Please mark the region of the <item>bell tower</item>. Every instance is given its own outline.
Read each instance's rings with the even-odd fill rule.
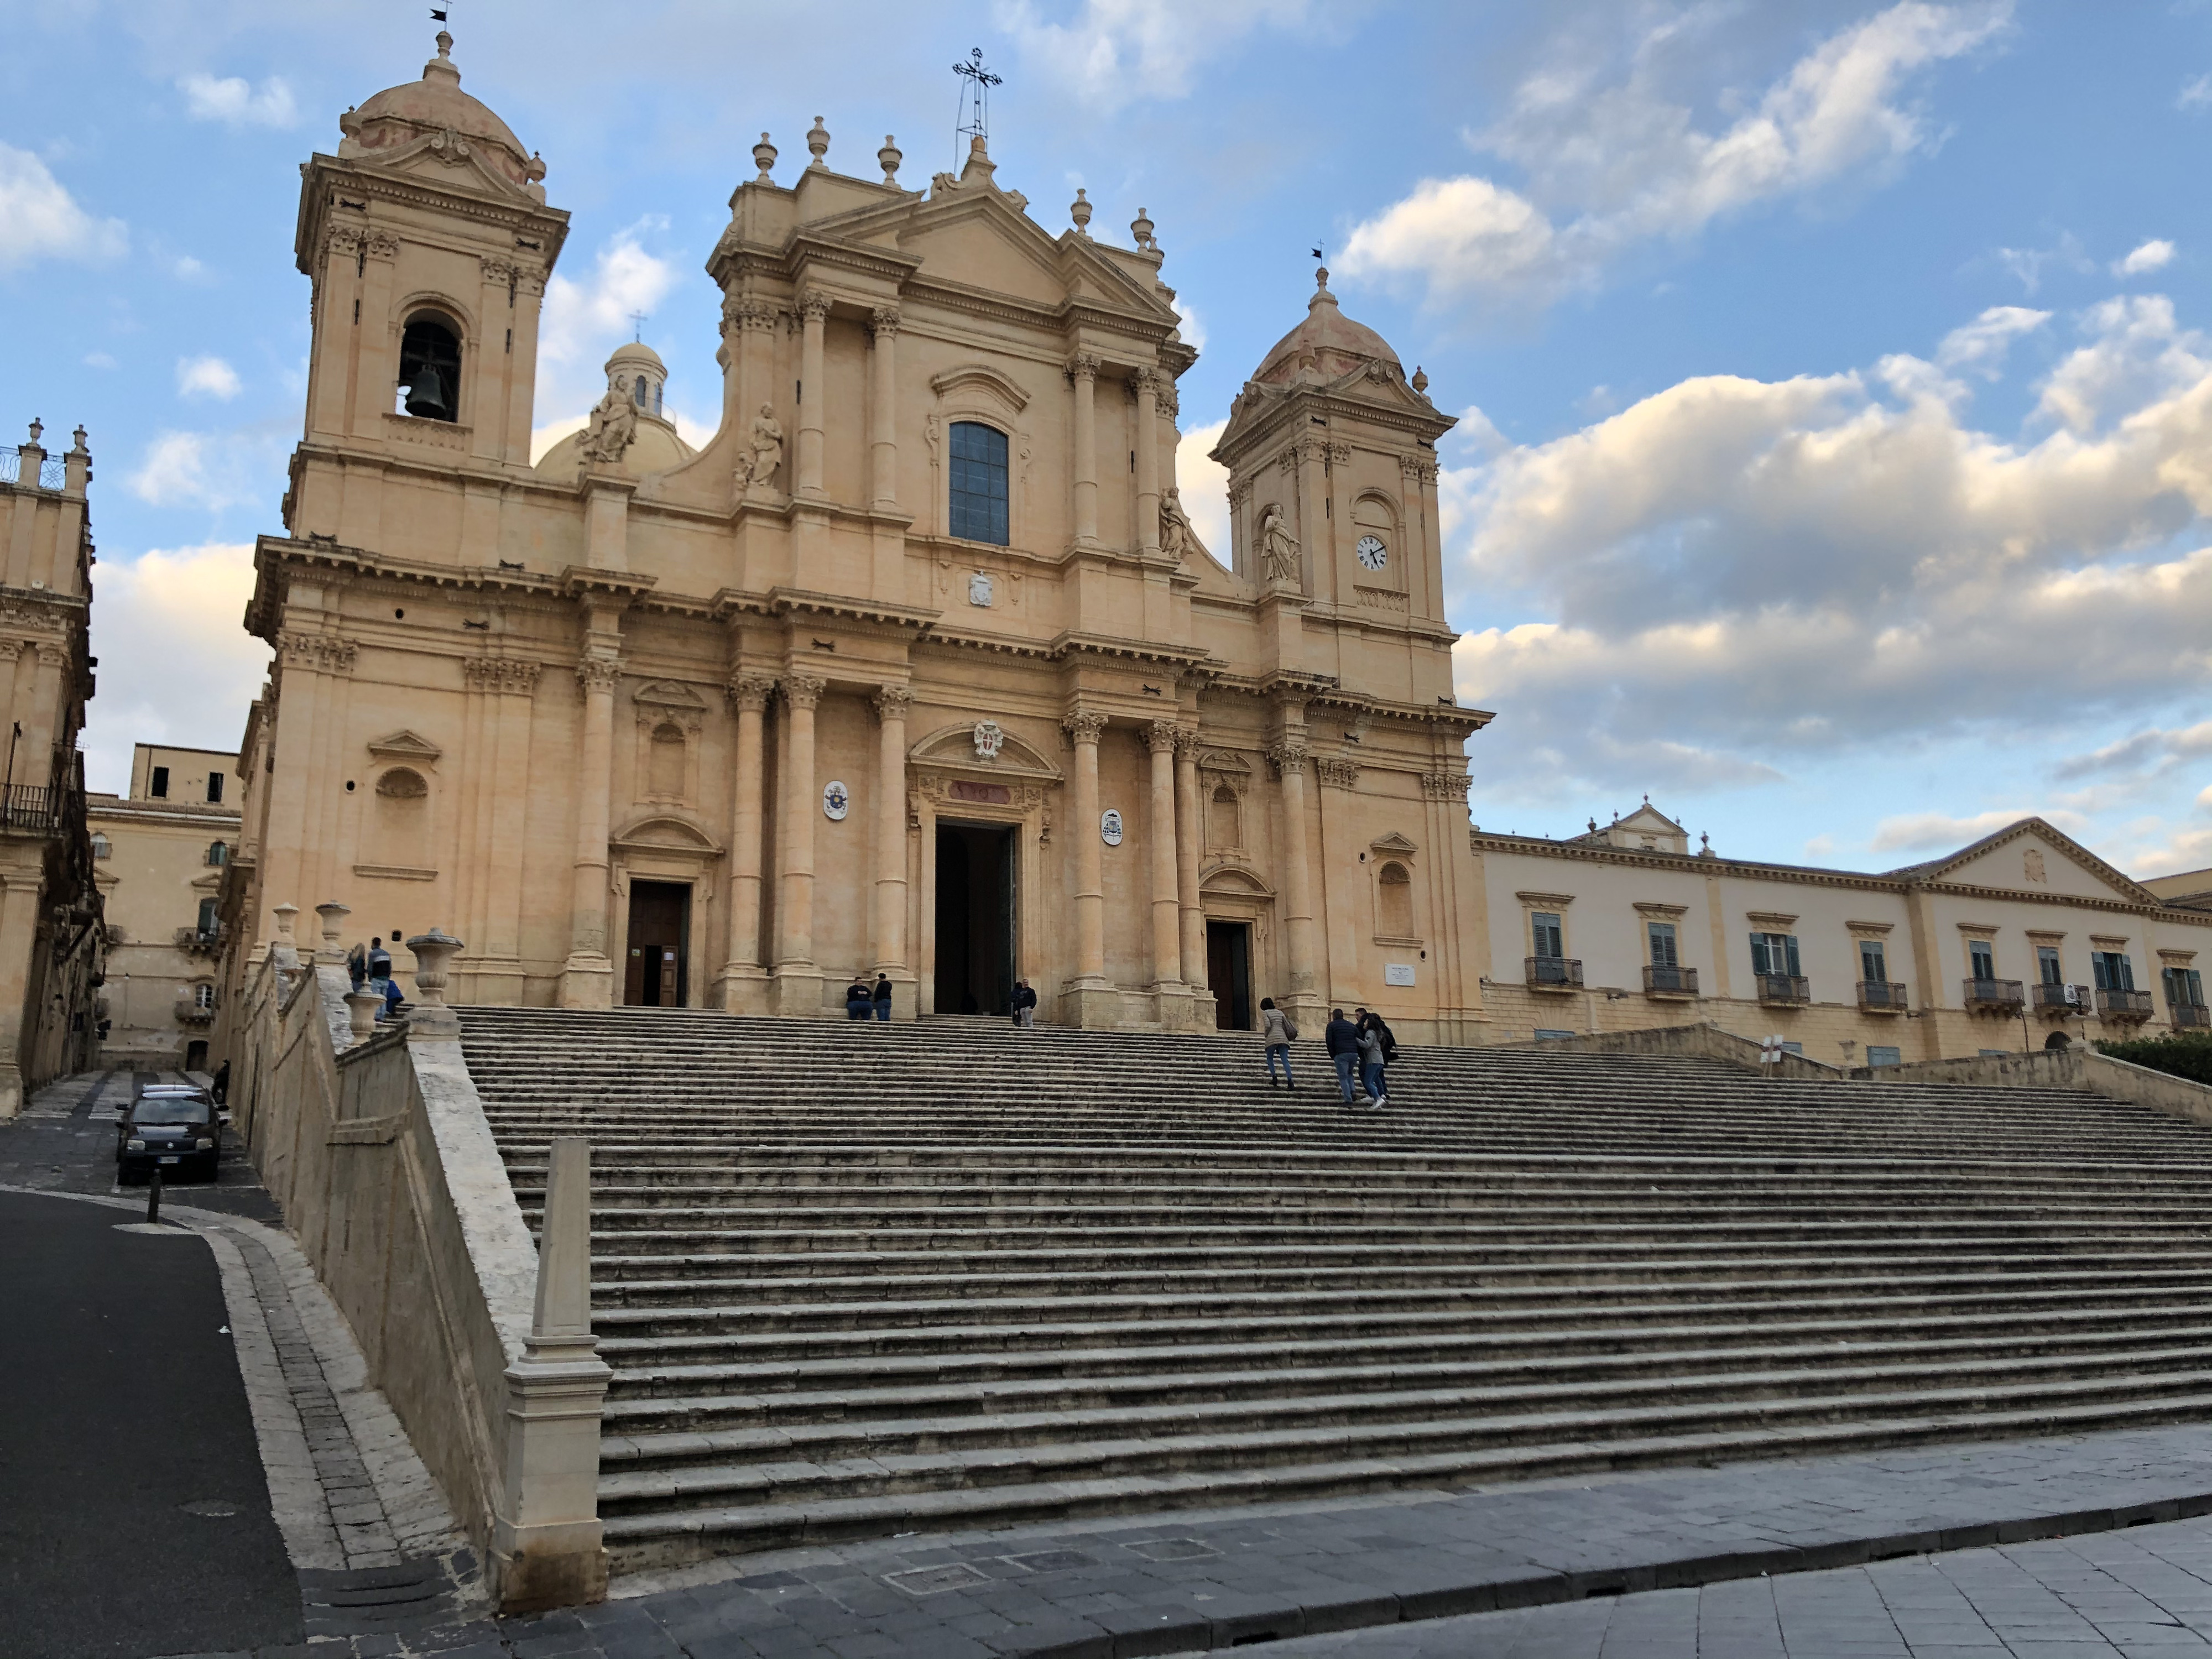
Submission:
[[[337,155],[317,154],[305,165],[295,245],[298,268],[313,282],[313,332],[306,426],[284,514],[292,532],[374,544],[343,507],[343,455],[364,452],[501,470],[528,467],[538,319],[544,287],[566,234],[568,215],[545,206],[544,166],[486,106],[461,90],[450,36],[441,30],[420,80],[382,91],[341,117]]]

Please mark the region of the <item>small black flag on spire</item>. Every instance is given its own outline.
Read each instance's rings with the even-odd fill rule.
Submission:
[[[441,8],[432,8],[429,12],[433,19],[442,23],[447,21],[447,10]]]
[[[1323,251],[1320,246],[1316,246],[1311,251],[1311,256],[1318,260],[1323,258]]]

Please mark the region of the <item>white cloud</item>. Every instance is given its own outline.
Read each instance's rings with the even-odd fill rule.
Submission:
[[[1671,766],[1660,745],[1681,744],[1712,783],[1729,781],[1720,762],[1751,768],[1865,744],[1910,745],[1972,731],[2014,729],[2029,703],[2073,721],[2147,712],[2212,691],[2212,552],[2202,544],[2212,511],[2212,354],[2175,323],[2169,302],[2145,296],[2094,307],[2080,319],[2086,339],[2043,386],[2057,424],[2032,443],[1967,425],[1956,384],[1915,357],[1887,358],[1877,369],[1767,382],[1723,375],[1690,379],[1573,434],[1444,471],[1441,488],[1455,588],[1525,618],[1469,631],[1454,653],[1462,700],[1510,713],[1479,740],[1493,775],[1530,773],[1538,752],[1563,790],[1596,781],[1649,787]]]
[[[2157,271],[2170,263],[2175,255],[2175,245],[2169,240],[2148,240],[2141,244],[2122,258],[2113,263],[2112,269],[2114,276],[2127,276]]]
[[[252,492],[243,480],[244,458],[238,444],[200,433],[166,431],[154,438],[139,468],[125,479],[126,487],[138,498],[155,507],[201,506],[213,512],[252,499]]]
[[[91,650],[102,659],[85,738],[88,779],[93,787],[120,792],[128,786],[132,744],[143,740],[226,749],[240,741],[248,706],[266,675],[270,650],[240,625],[253,586],[252,548],[245,544],[209,544],[148,552],[126,562],[103,556],[91,623]]]
[[[86,355],[82,361],[87,367],[110,371],[118,367],[118,360],[109,353],[95,350]]]
[[[2212,105],[2212,74],[2206,74],[2197,77],[2185,84],[2177,99],[2177,106],[2185,109]]]
[[[2089,823],[2079,814],[2062,809],[2022,806],[1998,809],[1967,816],[1954,816],[1932,811],[1886,817],[1878,823],[1869,848],[1876,853],[1919,850],[1953,851],[2029,817],[2039,817],[2069,836],[2086,834]]]
[[[1220,564],[1233,569],[1235,563],[1231,542],[1231,520],[1227,494],[1228,471],[1207,453],[1218,444],[1228,423],[1225,419],[1184,432],[1178,441],[1176,465],[1181,501],[1200,541]]]
[[[235,128],[248,126],[289,128],[298,124],[298,112],[289,85],[279,76],[265,79],[257,91],[244,77],[217,78],[203,71],[185,75],[176,83],[185,97],[187,112],[193,119],[215,121]]]
[[[650,215],[615,234],[598,250],[592,270],[580,281],[556,273],[548,283],[541,328],[539,408],[565,408],[577,412],[557,416],[533,432],[533,449],[542,436],[545,447],[584,423],[584,412],[605,390],[602,365],[615,345],[632,336],[632,313],[652,314],[673,285],[677,276],[672,263],[647,251],[640,239],[646,231],[665,229],[666,220]]]
[[[1180,322],[1180,331],[1182,340],[1194,350],[1203,352],[1208,337],[1204,325],[1194,308],[1179,296],[1171,302]]]
[[[236,396],[242,388],[237,372],[225,360],[210,355],[178,361],[176,371],[179,395],[185,397],[210,397],[225,401]]]
[[[97,220],[84,211],[37,155],[0,142],[0,270],[24,266],[43,258],[93,260],[119,258],[129,244],[126,228],[119,219]]]
[[[1079,15],[1067,23],[1043,21],[1033,0],[999,0],[994,9],[999,27],[1014,39],[1024,59],[1102,109],[1117,109],[1141,97],[1168,100],[1188,94],[1194,71],[1261,28],[1304,30],[1322,12],[1311,0],[1207,0],[1195,5],[1185,0],[1085,0]],[[1330,12],[1334,21],[1358,6],[1340,4]]]
[[[571,434],[582,430],[587,423],[587,416],[579,416],[556,420],[532,429],[531,459],[534,466],[560,441]]]
[[[1419,277],[1434,299],[1482,295],[1541,301],[1597,281],[1608,264],[1629,246],[1658,237],[1687,238],[1719,217],[1855,176],[1882,173],[1940,137],[1904,99],[1911,76],[1986,43],[2010,21],[2009,1],[1944,6],[1906,0],[1827,39],[1796,64],[1724,131],[1700,131],[1691,110],[1661,90],[1652,54],[1643,51],[1626,84],[1593,88],[1578,70],[1544,71],[1523,80],[1507,118],[1477,138],[1479,148],[1524,168],[1529,183],[1520,191],[1478,176],[1423,179],[1407,198],[1353,229],[1340,264],[1353,277]],[[1645,46],[1682,32],[1685,20],[1670,16],[1645,36]]]
[[[2212,757],[2212,720],[2182,729],[2150,728],[2136,732],[2088,753],[2063,758],[2054,769],[2057,776],[2065,779],[2100,775],[2168,771],[2185,762]]]
[[[1951,331],[1940,343],[1934,362],[1943,369],[1976,374],[1991,381],[2000,378],[2012,342],[2023,335],[2036,330],[2050,319],[2051,313],[2009,306],[1989,307],[1972,322]]]

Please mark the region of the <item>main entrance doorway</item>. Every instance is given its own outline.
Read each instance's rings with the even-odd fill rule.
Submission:
[[[1242,1030],[1254,1029],[1250,972],[1250,923],[1207,921],[1206,932],[1208,983],[1215,997],[1218,1029]]]
[[[1007,1011],[1016,973],[1016,828],[1010,826],[950,823],[940,820],[936,826],[934,1011],[940,1013],[997,1014]]]
[[[688,937],[691,895],[690,884],[635,880],[631,883],[623,1005],[676,1007],[688,1006]]]

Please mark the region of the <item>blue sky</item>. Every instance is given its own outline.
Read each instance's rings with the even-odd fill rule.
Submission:
[[[1727,854],[1887,868],[2037,810],[2139,873],[2212,865],[2212,9],[2203,0],[1923,3],[1304,3],[1300,0],[1010,0],[966,6],[454,3],[464,82],[546,159],[548,197],[574,221],[550,301],[538,423],[549,436],[581,416],[632,310],[670,366],[675,410],[712,418],[718,296],[701,269],[763,127],[793,175],[816,113],[832,132],[831,165],[861,173],[894,131],[913,185],[953,161],[954,59],[978,45],[1006,77],[992,110],[997,175],[1054,232],[1080,184],[1110,235],[1148,209],[1203,354],[1182,385],[1186,495],[1218,525],[1203,449],[1246,373],[1302,313],[1320,240],[1346,311],[1382,331],[1463,423],[1445,446],[1449,583],[1462,696],[1499,713],[1470,746],[1474,816],[1486,827],[1561,835],[1650,796]],[[101,686],[87,743],[95,786],[119,787],[134,738],[234,744],[267,655],[239,629],[252,536],[274,528],[302,395],[308,288],[291,264],[299,161],[336,143],[337,112],[418,72],[434,27],[421,4],[0,6],[0,298],[7,307],[0,416],[92,432]]]

